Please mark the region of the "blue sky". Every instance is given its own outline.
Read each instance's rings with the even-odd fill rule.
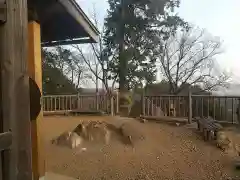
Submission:
[[[180,8],[178,9],[179,15],[189,22],[192,23],[201,28],[205,28],[208,32],[215,36],[219,36],[223,43],[224,51],[221,55],[216,58],[221,67],[226,70],[230,71],[234,74],[233,79],[239,83],[240,83],[240,59],[239,55],[240,47],[240,21],[238,20],[240,16],[240,0],[182,0]],[[88,16],[91,16],[91,12],[93,11],[93,4],[97,12],[99,22],[103,22],[104,16],[105,16],[108,5],[106,0],[78,0],[79,3]]]

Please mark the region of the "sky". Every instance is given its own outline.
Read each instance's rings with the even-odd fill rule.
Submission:
[[[239,83],[240,83],[240,59],[239,55],[240,47],[240,23],[239,19],[240,15],[240,0],[181,0],[180,8],[177,11],[182,18],[188,22],[197,26],[205,29],[214,36],[218,36],[223,43],[224,52],[217,57],[217,61],[221,67],[223,69],[233,73],[233,81]],[[103,22],[104,16],[106,15],[108,4],[106,0],[78,0],[78,2],[87,15],[88,15],[90,18],[94,8],[95,7],[99,22]]]

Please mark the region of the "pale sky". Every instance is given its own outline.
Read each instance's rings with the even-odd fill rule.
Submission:
[[[177,11],[178,11],[180,16],[184,18],[187,21],[201,28],[205,28],[208,32],[215,36],[219,36],[223,43],[224,51],[221,55],[216,58],[221,67],[227,70],[232,72],[234,74],[233,79],[239,83],[240,83],[240,58],[238,54],[240,54],[238,51],[240,51],[240,21],[238,20],[240,16],[240,0],[182,0],[180,7]],[[106,11],[108,7],[108,4],[106,0],[78,0],[79,4],[88,16],[90,17],[93,10],[93,4],[97,12],[98,18],[99,21],[103,22],[104,16],[106,15]]]

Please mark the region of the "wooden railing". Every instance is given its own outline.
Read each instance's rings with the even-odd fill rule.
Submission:
[[[47,95],[42,97],[42,107],[44,112],[47,111],[62,111],[73,110],[77,109],[77,95]]]
[[[227,121],[232,123],[236,123],[240,122],[238,114],[240,103],[240,97],[234,96],[216,96],[192,95],[186,96],[166,95],[162,95],[158,96],[154,95],[144,95],[142,102],[143,103],[142,107],[143,111],[142,114],[145,116],[163,116],[178,117],[182,117],[189,118],[189,116],[194,117],[211,117],[216,120],[223,121]]]
[[[42,106],[43,112],[57,112],[78,111],[90,111],[88,112],[97,111],[102,111],[110,114],[115,114],[118,108],[117,107],[117,97],[115,96],[100,95],[96,95],[92,94],[94,95],[50,95],[42,96]]]

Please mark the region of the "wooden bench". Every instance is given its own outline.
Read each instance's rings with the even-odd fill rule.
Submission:
[[[216,123],[213,119],[209,118],[197,118],[198,130],[202,133],[203,133],[204,140],[207,141],[215,140],[216,138],[216,133],[223,128],[222,127],[221,125]]]
[[[71,110],[67,112],[67,114],[79,116],[77,115],[91,115],[96,116],[94,115],[98,116],[101,116],[106,114],[106,113],[102,111],[92,110],[82,110],[74,109],[76,110]]]

